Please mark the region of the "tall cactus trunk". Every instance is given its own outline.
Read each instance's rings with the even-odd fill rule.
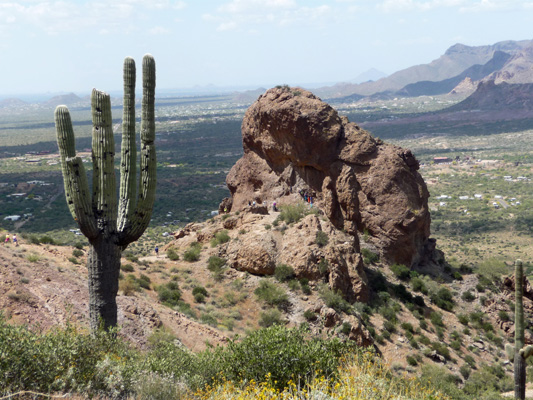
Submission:
[[[87,263],[88,270],[89,302],[89,317],[91,330],[96,331],[101,325],[105,330],[117,325],[117,307],[116,298],[118,291],[118,283],[120,270],[121,248],[101,235],[91,242]]]
[[[91,98],[93,130],[92,135],[93,184],[90,190],[82,160],[75,153],[74,135],[69,112],[67,106],[57,106],[55,113],[55,121],[67,202],[69,208],[81,231],[88,239],[91,246],[88,259],[90,306],[90,324],[93,331],[99,328],[101,322],[106,329],[117,325],[117,300],[121,253],[129,244],[141,236],[149,224],[155,199],[156,181],[155,120],[155,60],[148,54],[143,57],[143,87],[139,189],[137,189],[135,130],[135,64],[132,58],[126,58],[124,65],[124,104],[120,194],[117,204],[114,158],[115,151],[110,98],[108,94],[94,89]]]
[[[524,323],[523,300],[523,268],[521,260],[517,260],[515,263],[515,343],[514,366],[515,395],[515,399],[524,400],[525,398],[526,374],[526,361],[519,351],[524,348]]]

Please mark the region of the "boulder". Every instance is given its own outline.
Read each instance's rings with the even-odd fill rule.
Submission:
[[[297,201],[301,194],[308,194],[337,229],[342,229],[354,237],[353,246],[359,251],[357,232],[368,231],[375,239],[375,243],[386,260],[410,266],[420,261],[424,256],[425,247],[430,233],[430,216],[427,202],[429,195],[426,185],[418,172],[419,163],[409,150],[383,143],[355,124],[342,117],[330,106],[308,91],[298,88],[279,87],[268,90],[246,112],[242,125],[244,155],[229,172],[226,181],[232,197],[224,201],[224,207],[231,205],[231,211],[240,211],[253,201],[259,203],[275,201],[279,204]]]

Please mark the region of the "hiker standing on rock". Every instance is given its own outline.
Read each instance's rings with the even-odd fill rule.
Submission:
[[[159,249],[157,245],[156,245],[155,249],[156,257],[158,257]]]
[[[5,239],[4,246],[7,242],[9,245],[10,241],[10,236],[8,232],[5,237]]]
[[[18,241],[17,236],[18,235],[14,234],[12,239],[14,244],[15,244],[16,247],[18,247]]]

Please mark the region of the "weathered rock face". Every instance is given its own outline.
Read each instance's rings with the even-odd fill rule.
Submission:
[[[336,227],[356,236],[356,232],[366,230],[375,238],[385,258],[393,262],[411,265],[419,261],[429,235],[430,219],[427,202],[429,195],[426,185],[418,172],[419,164],[410,151],[374,139],[370,134],[340,115],[331,107],[309,92],[298,88],[272,88],[261,96],[247,111],[242,124],[244,155],[228,173],[227,182],[232,198],[225,201],[224,206],[236,211],[244,208],[251,200],[258,203],[276,201],[280,204],[297,200],[300,190],[309,193]],[[355,246],[359,249],[357,240]]]

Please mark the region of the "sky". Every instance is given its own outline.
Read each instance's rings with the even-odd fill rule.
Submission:
[[[157,68],[157,87],[161,89],[189,88],[196,86],[214,85],[224,87],[269,87],[279,84],[306,85],[349,81],[373,67],[388,74],[414,65],[428,63],[442,55],[451,46],[460,43],[472,46],[492,44],[500,41],[532,39],[533,0],[219,0],[0,0],[0,96],[33,93],[64,92],[89,93],[93,87],[106,91],[122,90],[122,60],[127,56],[135,57],[139,72],[143,54],[150,53],[155,57]]]

